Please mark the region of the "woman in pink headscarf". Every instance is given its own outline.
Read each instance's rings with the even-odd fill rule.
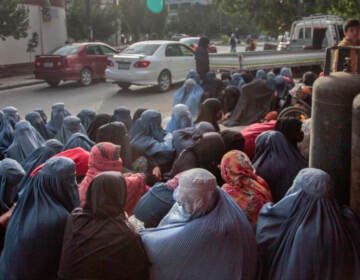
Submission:
[[[95,145],[91,150],[89,160],[89,167],[86,175],[83,181],[79,186],[80,202],[81,206],[83,206],[85,202],[86,194],[88,188],[94,177],[103,172],[108,171],[118,171],[120,174],[122,167],[122,161],[120,157],[121,147],[113,144],[109,142],[102,142]],[[145,181],[141,174],[133,174],[129,173],[127,174],[123,174],[126,180],[128,192],[127,193],[127,199],[125,207],[125,211],[131,216],[137,202],[140,198],[146,191]]]

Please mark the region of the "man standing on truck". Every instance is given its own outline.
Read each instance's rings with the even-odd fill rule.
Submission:
[[[231,53],[235,53],[236,51],[236,37],[234,33],[232,33],[230,39],[230,51]]]
[[[196,68],[196,70],[200,76],[202,82],[203,84],[206,78],[206,73],[210,70],[209,65],[209,57],[208,50],[209,40],[207,37],[203,36],[199,39],[198,47],[195,52]]]
[[[359,38],[360,34],[360,21],[356,19],[350,19],[345,22],[343,26],[344,34],[344,39],[337,45],[342,47],[351,46],[360,46]],[[356,73],[358,70],[357,66],[358,58],[358,52],[355,50],[351,50],[344,52],[346,53],[344,57],[339,57],[339,50],[335,50],[334,56],[333,71],[341,70],[345,61],[345,57],[350,57],[350,62],[351,72]]]

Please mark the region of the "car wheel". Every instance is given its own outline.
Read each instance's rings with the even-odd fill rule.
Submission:
[[[127,90],[130,86],[132,84],[124,82],[120,82],[118,83],[119,87],[120,87],[124,90]]]
[[[80,82],[83,86],[87,86],[91,84],[93,80],[93,77],[92,72],[89,68],[85,68],[81,71],[80,78]]]
[[[169,90],[171,85],[171,75],[169,71],[165,70],[161,72],[158,78],[158,87],[161,92],[165,92]]]
[[[60,81],[61,80],[46,80],[47,83],[52,87],[57,87],[59,85]]]

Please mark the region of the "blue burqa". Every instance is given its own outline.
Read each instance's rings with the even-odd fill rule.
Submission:
[[[12,205],[13,205],[17,198],[17,186],[24,176],[25,172],[21,165],[17,161],[8,158],[0,161],[0,215],[8,211]]]
[[[186,77],[186,81],[187,79],[191,79],[195,80],[195,81],[199,86],[201,82],[200,75],[195,71],[197,70],[193,70],[193,69],[189,71]]]
[[[178,104],[173,107],[173,110],[171,118],[167,125],[166,129],[168,132],[172,132],[175,130],[182,129],[184,128],[193,126],[192,116],[187,106],[183,104]]]
[[[77,116],[81,121],[82,124],[86,130],[87,130],[92,122],[95,118],[96,116],[96,112],[92,110],[88,109],[82,109],[77,115]]]
[[[74,116],[68,116],[64,118],[63,123],[61,128],[57,133],[55,137],[55,138],[61,142],[61,143],[66,144],[72,135],[79,132],[86,135],[86,131],[83,126],[82,127],[81,121],[78,117]]]
[[[64,103],[57,103],[52,105],[51,117],[50,121],[46,124],[48,131],[50,137],[53,138],[61,128],[63,123],[64,118],[70,114],[65,110],[65,106]]]
[[[132,130],[131,143],[130,141],[131,146],[141,153],[149,157],[153,160],[159,165],[164,165],[168,164],[172,162],[174,158],[174,153],[175,151],[172,142],[172,134],[166,134],[166,132],[161,126],[161,115],[159,111],[153,110],[146,110],[137,121],[138,125]]]
[[[57,140],[55,139],[50,139],[45,142],[44,145],[33,151],[22,163],[22,165],[25,171],[25,176],[22,180],[18,187],[19,196],[21,194],[24,186],[26,184],[30,177],[31,172],[35,169],[40,165],[44,163],[50,158],[56,154],[61,152],[63,148],[63,144]]]
[[[12,128],[8,120],[5,116],[3,112],[0,109],[0,153],[1,153],[7,149],[11,144],[13,140],[13,136],[14,137]]]
[[[204,92],[201,86],[198,85],[195,80],[191,79],[187,79],[179,90],[175,92],[173,100],[173,106],[177,105],[178,104],[184,104],[188,106],[190,112],[191,112],[194,121],[196,119],[199,113],[200,109],[201,99]]]
[[[235,86],[239,89],[241,89],[241,88],[245,83],[245,81],[240,73],[234,73],[231,77],[230,85]]]
[[[194,219],[176,202],[157,228],[147,229],[141,232],[142,239],[152,264],[151,273],[154,280],[190,279],[195,280],[200,279],[214,280],[225,279],[240,280],[255,279],[257,262],[257,250],[253,231],[246,217],[242,211],[229,195],[219,189],[219,199],[214,209],[205,215]]]
[[[16,124],[15,128],[15,132],[14,139],[12,143],[9,147],[4,153],[6,157],[12,158],[16,160],[20,163],[35,150],[40,147],[44,143],[44,139],[34,127],[32,127],[30,123],[26,121],[21,121]]]
[[[5,280],[18,279],[57,279],[57,274],[63,239],[63,236],[67,218],[72,210],[79,205],[79,198],[75,176],[75,165],[73,161],[67,158],[61,157],[48,160],[41,171],[40,171],[29,181],[25,191],[18,201],[7,228],[5,239],[5,243],[0,260],[0,278]]]
[[[95,142],[94,142],[88,138],[88,136],[80,132],[76,132],[78,133],[75,133],[70,137],[65,145],[64,144],[63,151],[79,147],[84,149],[85,150],[90,152],[91,148],[95,145]]]
[[[253,162],[253,166],[256,170],[256,174],[263,178],[268,184],[275,202],[279,201],[285,194],[291,185],[295,177],[300,170],[307,167],[307,163],[297,148],[292,145],[281,132],[275,131],[265,131],[256,138],[255,145],[255,156]]]
[[[13,129],[14,127],[15,129],[16,122],[17,124],[20,120],[20,115],[18,113],[18,109],[12,106],[8,106],[4,108],[2,110],[5,116],[8,120]]]
[[[304,280],[313,279],[332,280],[343,279],[352,280],[359,279],[360,273],[360,224],[358,219],[349,208],[340,206],[336,200],[334,193],[334,183],[328,174],[321,170],[312,168],[301,170],[294,181],[293,186],[282,200],[275,204],[269,203],[265,204],[260,212],[257,224],[256,237],[261,254],[262,269],[263,279],[281,279]]]
[[[132,120],[131,116],[130,112],[131,113],[129,109],[125,107],[120,107],[116,109],[113,111],[112,122],[116,121],[124,123],[126,126],[128,132],[131,128],[133,120]]]
[[[37,111],[33,111],[27,114],[26,114],[25,118],[40,134],[45,140],[49,139],[50,137],[46,127],[46,125],[42,118],[41,117],[40,113],[36,112]]]

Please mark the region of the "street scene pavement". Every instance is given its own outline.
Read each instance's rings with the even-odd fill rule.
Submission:
[[[45,83],[0,91],[1,107],[10,106],[15,106],[23,116],[27,113],[37,108],[42,108],[49,116],[52,104],[59,102],[64,102],[66,107],[71,113],[75,115],[82,109],[90,109],[94,110],[98,113],[112,113],[115,107],[124,106],[128,107],[132,112],[137,108],[141,107],[157,109],[165,116],[169,116],[171,112],[173,93],[182,84],[177,84],[172,86],[171,90],[165,93],[160,92],[154,87],[141,87],[133,86],[125,91],[119,88],[119,86],[111,83],[97,82],[87,87],[83,87],[74,82],[62,83],[58,88],[51,88]]]

